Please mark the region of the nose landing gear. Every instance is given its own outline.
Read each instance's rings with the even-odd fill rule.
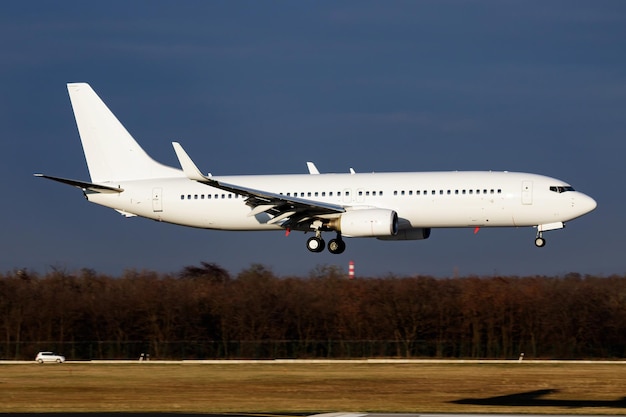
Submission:
[[[535,243],[536,247],[541,248],[545,246],[546,242],[545,240],[542,236],[542,232],[538,230],[537,235],[535,241]]]

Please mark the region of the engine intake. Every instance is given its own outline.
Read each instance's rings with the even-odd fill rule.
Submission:
[[[338,218],[333,220],[329,223],[329,227],[339,231],[344,235],[348,237],[374,237],[395,236],[398,231],[398,217],[396,212],[392,210],[382,209],[364,209],[349,211],[343,214]]]

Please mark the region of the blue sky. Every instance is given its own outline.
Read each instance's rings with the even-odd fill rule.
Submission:
[[[353,259],[359,276],[410,275],[552,275],[573,272],[608,275],[626,273],[626,194],[622,189],[626,173],[626,3],[621,1],[432,1],[143,1],[71,2],[24,1],[4,3],[0,21],[0,134],[2,138],[0,272],[24,267],[42,272],[59,267],[70,271],[85,267],[116,275],[129,268],[172,272],[201,261],[215,262],[235,273],[259,262],[280,275],[305,276],[321,265],[344,267]],[[567,229],[547,233],[546,248],[534,248],[534,229],[482,229],[476,236],[471,229],[434,230],[429,241],[383,242],[372,239],[350,239],[344,255],[308,253],[303,234],[207,231],[120,217],[116,212],[88,203],[76,189],[31,177],[34,172],[88,180],[88,174],[65,86],[67,82],[89,82],[150,155],[161,162],[178,166],[171,142],[180,141],[202,169],[217,174],[305,173],[307,160],[315,161],[321,172],[346,172],[350,166],[358,171],[501,170],[534,172],[562,179],[598,200],[598,210],[568,224]]]

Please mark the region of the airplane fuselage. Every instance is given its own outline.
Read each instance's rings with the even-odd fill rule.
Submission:
[[[416,228],[535,226],[542,224],[569,221],[586,213],[596,203],[587,196],[576,191],[558,192],[569,185],[557,179],[535,174],[511,172],[461,172],[378,173],[294,175],[220,176],[217,180],[252,188],[260,188],[278,194],[346,206],[352,210],[374,207],[395,210],[403,227]],[[181,177],[111,183],[125,190],[118,194],[87,193],[87,197],[90,201],[131,214],[171,223],[200,228],[228,230],[282,230],[280,225],[268,223],[270,217],[264,214],[249,216],[250,210],[242,196],[188,180],[181,172]]]

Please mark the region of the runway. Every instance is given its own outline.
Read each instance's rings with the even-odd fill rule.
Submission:
[[[436,414],[432,413],[406,414],[380,413],[326,413],[324,414],[319,414],[308,417],[546,417],[554,414]],[[568,415],[558,414],[559,417],[597,417],[597,415],[582,415],[578,414],[574,415]]]
[[[148,417],[156,416],[159,417],[544,417],[548,416],[571,417],[598,417],[607,415],[555,414],[460,414],[412,413],[365,413],[343,412],[315,414],[295,414],[291,413],[287,414],[265,413],[230,413],[226,414],[202,413],[171,413],[149,412],[92,412],[65,413],[64,411],[63,415],[75,417]],[[58,417],[59,413],[52,412],[48,413],[19,413],[20,416],[27,417]],[[0,416],[15,416],[15,413],[0,413]]]
[[[477,414],[446,414],[424,413],[410,414],[402,413],[404,414],[382,413],[327,413],[323,414],[319,414],[308,417],[544,417],[553,415],[557,415],[557,414]],[[568,415],[558,414],[558,416],[561,417],[596,417],[599,415],[582,415],[578,414],[574,415]]]

